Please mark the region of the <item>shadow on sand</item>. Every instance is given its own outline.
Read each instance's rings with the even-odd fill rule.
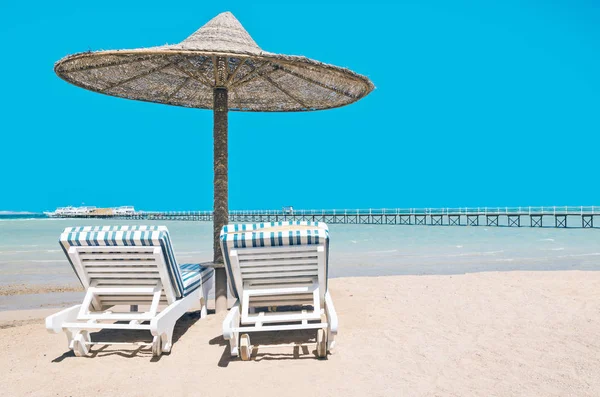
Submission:
[[[256,332],[251,335],[251,343],[253,347],[251,355],[251,360],[255,362],[277,360],[317,359],[316,344],[316,330],[297,330],[282,332],[275,331],[265,332]],[[222,335],[212,338],[209,342],[210,345],[215,345],[224,346],[224,350],[217,364],[220,367],[227,367],[230,362],[241,361],[241,357],[232,357],[228,341],[225,340]],[[315,343],[313,346],[289,346],[273,347],[277,345],[298,344],[301,343]],[[261,345],[265,346],[261,350]],[[267,349],[265,345],[270,345]]]
[[[160,357],[152,357],[151,346],[136,346],[132,344],[131,346],[124,345],[124,349],[118,348],[114,348],[107,350],[110,345],[95,345],[91,347],[90,352],[86,358],[102,357],[116,355],[127,358],[140,357],[146,357],[151,358],[151,362],[159,361],[162,357],[170,353],[165,353]],[[97,332],[91,333],[91,337],[92,341],[131,343],[138,342],[152,342],[152,335],[147,330],[114,330],[107,329]],[[195,323],[200,319],[200,311],[186,313],[176,322],[173,335],[173,344],[175,344],[186,331]],[[70,349],[69,351],[52,360],[52,362],[60,362],[66,359],[76,357]]]

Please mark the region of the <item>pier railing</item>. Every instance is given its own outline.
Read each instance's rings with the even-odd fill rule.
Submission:
[[[329,223],[354,224],[422,225],[475,226],[481,225],[519,227],[523,226],[540,227],[544,226],[567,227],[567,223],[573,223],[572,217],[579,217],[581,222],[577,222],[577,227],[594,228],[594,219],[600,216],[600,206],[533,206],[528,207],[470,207],[448,208],[412,208],[406,209],[396,208],[360,209],[280,210],[230,210],[229,215],[230,222],[252,223],[259,222],[296,221],[320,221]],[[146,220],[171,220],[212,221],[212,211],[139,211],[134,214],[68,216],[79,218],[100,218]],[[548,217],[555,221],[548,225]]]
[[[522,215],[541,214],[549,215],[562,214],[576,215],[587,214],[600,214],[600,206],[542,206],[534,207],[530,206],[528,207],[469,207],[447,208],[408,208],[408,209],[396,208],[343,209],[299,210],[288,211],[276,210],[233,210],[228,213],[231,215],[240,215],[244,216],[259,215],[289,215],[291,214],[303,216],[318,215],[450,215],[488,215],[486,214],[495,215],[518,214]]]

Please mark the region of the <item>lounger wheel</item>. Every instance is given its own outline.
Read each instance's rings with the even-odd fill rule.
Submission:
[[[152,346],[152,353],[153,357],[160,357],[162,353],[162,342],[161,337],[157,335],[153,337]]]
[[[242,334],[240,338],[240,346],[239,348],[242,361],[246,361],[250,360],[251,355],[251,351],[250,338],[248,334]]]
[[[320,358],[326,358],[327,354],[327,334],[325,329],[318,329],[317,334],[317,357]]]

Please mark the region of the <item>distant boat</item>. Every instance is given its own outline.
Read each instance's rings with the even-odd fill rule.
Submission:
[[[74,216],[75,214],[76,208],[71,206],[66,206],[68,207],[60,207],[55,210],[56,211],[50,212],[45,212],[43,213],[49,217],[54,218],[56,218]]]
[[[135,210],[133,206],[124,206],[113,208],[99,208],[92,206],[86,206],[78,207],[69,206],[65,207],[60,207],[51,212],[49,211],[44,212],[44,215],[51,218],[66,218],[79,217],[102,216],[128,216],[135,215]]]
[[[113,208],[113,215],[118,216],[129,215],[133,215],[135,214],[135,210],[133,206],[120,206],[122,207]]]

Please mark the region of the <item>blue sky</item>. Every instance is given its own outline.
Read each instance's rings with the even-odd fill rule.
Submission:
[[[301,55],[348,68],[369,77],[378,88],[365,99],[341,109],[304,113],[230,113],[229,152],[230,209],[277,209],[284,205],[305,208],[427,207],[600,204],[600,23],[600,3],[591,1],[471,1],[415,0],[390,3],[364,2],[261,3],[239,2],[84,2],[67,0],[57,5],[39,1],[0,5],[0,30],[3,40],[0,70],[2,77],[0,152],[0,210],[43,210],[84,203],[99,206],[132,205],[145,210],[203,210],[212,208],[212,112],[137,102],[97,94],[70,85],[55,76],[52,64],[67,54],[90,50],[144,47],[179,42],[220,12],[232,12],[265,51]]]

